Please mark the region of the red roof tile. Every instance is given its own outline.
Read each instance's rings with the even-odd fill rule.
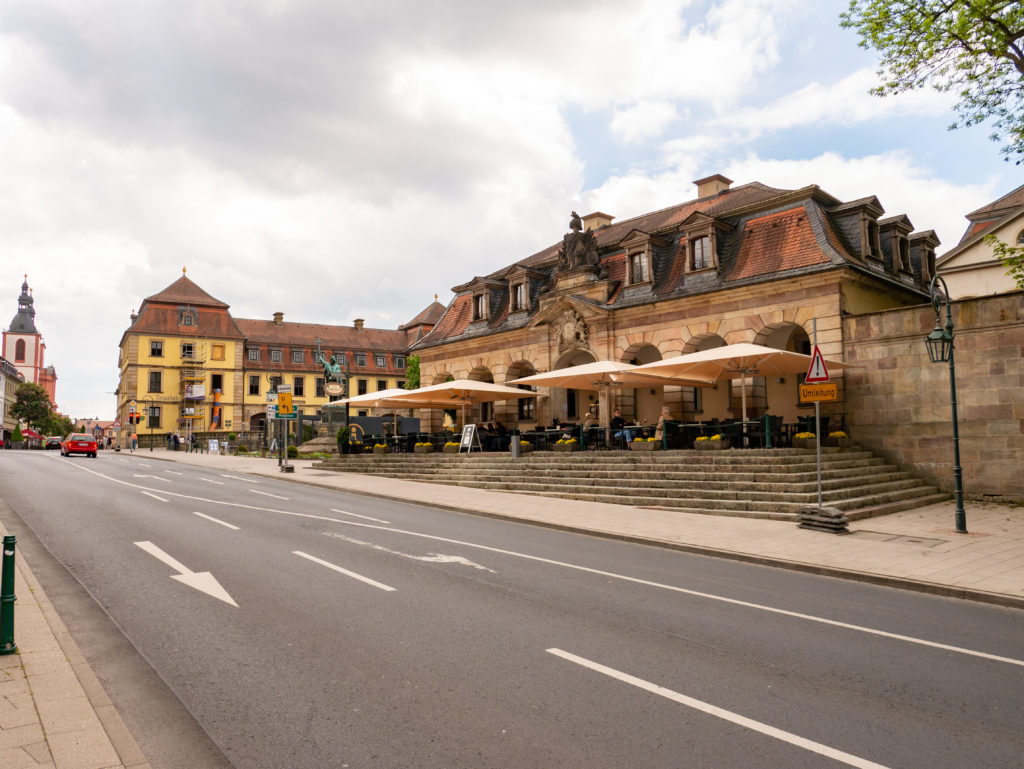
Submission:
[[[736,280],[830,262],[829,258],[822,250],[809,223],[803,206],[750,220],[746,224],[742,244],[736,262],[726,280]]]
[[[228,305],[214,298],[183,274],[179,279],[158,293],[146,298],[143,302],[165,303],[179,305],[206,306],[227,309]]]
[[[445,314],[428,337],[444,339],[462,334],[468,326],[471,320],[472,296],[467,294],[455,298]]]

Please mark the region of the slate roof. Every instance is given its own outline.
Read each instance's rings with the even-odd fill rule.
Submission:
[[[875,264],[865,262],[843,237],[857,237],[837,224],[839,214],[849,226],[850,212],[862,208],[881,213],[879,200],[872,195],[846,204],[813,185],[797,190],[778,189],[754,181],[707,198],[698,199],[601,227],[593,231],[604,271],[614,287],[603,307],[623,308],[815,272],[847,268],[871,273],[877,278],[926,295],[924,287],[912,286]],[[471,321],[473,289],[479,290],[478,279],[454,288],[457,294],[431,333],[412,346],[413,350],[525,326],[537,312],[536,301],[528,313],[507,314],[509,288],[489,288],[492,317],[487,323]],[[694,213],[701,223],[712,217],[717,228],[716,247],[718,270],[686,273],[686,228],[694,225]],[[486,276],[487,280],[500,282],[513,270],[526,266],[542,276],[541,292],[552,285],[561,241]],[[652,281],[628,286],[625,242],[638,236],[651,236]],[[910,220],[897,216],[889,221]]]

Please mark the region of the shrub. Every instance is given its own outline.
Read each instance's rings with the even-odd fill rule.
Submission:
[[[227,438],[229,442],[235,442],[237,437],[236,433],[232,432],[228,434]]]
[[[239,455],[246,454],[248,453],[248,449],[245,445],[241,445],[237,447],[237,451]]]
[[[298,458],[298,451],[297,447],[293,445],[289,445],[287,448],[287,457],[291,459],[292,458]]]

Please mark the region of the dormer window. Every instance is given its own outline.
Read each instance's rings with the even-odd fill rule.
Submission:
[[[527,299],[526,284],[523,282],[514,284],[511,288],[511,308],[513,312],[523,311],[527,309]]]
[[[711,237],[706,235],[693,238],[690,242],[689,255],[689,269],[692,271],[703,270],[712,267],[712,258]]]
[[[877,258],[881,258],[881,250],[878,225],[876,221],[871,219],[864,219],[863,241],[865,245],[863,251],[863,255]]]
[[[187,308],[179,308],[179,325],[184,326],[193,327],[197,325],[196,310]]]
[[[473,296],[473,300],[472,304],[473,308],[473,313],[472,317],[473,321],[485,320],[488,316],[487,297],[485,293],[481,293]]]
[[[898,271],[907,272],[911,272],[912,269],[910,261],[909,242],[906,237],[897,235],[894,238],[893,250],[896,257],[896,266]]]
[[[645,283],[649,281],[648,256],[646,251],[640,251],[629,255],[629,284]]]

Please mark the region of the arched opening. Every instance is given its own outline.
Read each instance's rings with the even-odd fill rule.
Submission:
[[[494,418],[495,408],[494,402],[483,402],[473,406],[466,411],[470,416],[470,421],[479,424],[492,422]],[[492,373],[488,367],[478,366],[470,371],[466,379],[473,381],[479,381],[483,382],[494,383],[494,378]]]
[[[621,388],[616,392],[616,402],[612,408],[620,408],[627,421],[635,421],[642,424],[653,424],[657,422],[662,405],[668,405],[674,415],[678,417],[678,407],[680,388],[676,386],[643,385]],[[624,350],[623,361],[633,365],[642,365],[661,360],[663,356],[658,348],[651,344],[636,344]]]
[[[597,393],[590,393],[573,389],[552,388],[550,397],[551,419],[552,423],[556,418],[561,422],[577,422],[590,407],[597,415]],[[595,362],[596,358],[592,353],[582,350],[572,350],[565,353],[557,359],[554,368],[555,370]]]
[[[537,404],[538,398],[524,398],[515,402],[507,401],[499,403],[496,409],[495,419],[500,421],[507,426],[513,423],[537,423]],[[535,367],[528,362],[520,360],[510,365],[506,372],[506,382],[520,378],[537,374]],[[536,392],[538,388],[528,385],[514,385],[521,389]]]
[[[785,376],[761,377],[751,380],[752,386],[748,391],[748,416],[761,416],[767,413],[777,416],[783,416],[786,422],[795,422],[802,412],[799,396],[799,386],[803,381],[805,374],[794,374]],[[753,343],[777,349],[809,355],[812,351],[811,341],[805,329],[798,325],[790,323],[780,323],[764,328],[755,338]]]
[[[15,362],[25,362],[26,350],[25,340],[17,339],[15,347]]]

